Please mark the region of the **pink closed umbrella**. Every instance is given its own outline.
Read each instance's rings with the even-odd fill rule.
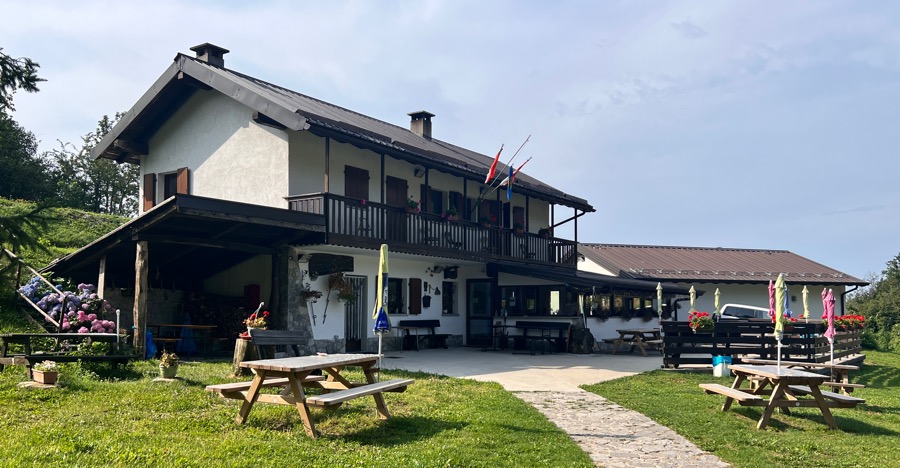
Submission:
[[[830,344],[831,358],[831,364],[834,365],[834,357],[833,346],[835,334],[834,321],[834,307],[835,301],[833,291],[823,289],[822,296],[823,300],[824,312],[823,319],[827,319],[828,326],[824,335],[828,340]]]

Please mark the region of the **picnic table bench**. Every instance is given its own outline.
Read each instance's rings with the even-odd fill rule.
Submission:
[[[379,356],[362,354],[317,355],[241,362],[241,366],[251,369],[255,374],[252,381],[213,385],[207,386],[207,390],[216,393],[225,398],[237,399],[243,402],[236,418],[238,424],[244,423],[256,402],[295,406],[300,414],[305,430],[310,437],[318,436],[309,408],[314,407],[336,408],[347,401],[369,395],[373,396],[380,419],[388,419],[390,415],[383,397],[383,392],[404,392],[414,379],[396,379],[380,382],[376,381],[375,366]],[[340,373],[346,366],[361,366],[366,378],[366,382],[351,382]],[[259,393],[265,387],[282,387],[280,394]],[[304,389],[320,388],[323,394],[307,396]],[[328,375],[311,375],[315,370],[324,371]]]
[[[827,362],[821,363],[810,362],[790,361],[782,360],[780,364],[789,368],[799,368],[815,372],[823,370],[829,370],[831,381],[826,381],[821,385],[839,389],[848,395],[856,388],[865,388],[864,384],[853,384],[849,382],[849,372],[858,370],[859,366],[844,364],[832,364]],[[777,365],[779,361],[775,360],[746,358],[741,361],[749,364],[766,365]]]
[[[73,343],[98,341],[114,343],[119,339],[119,335],[104,333],[8,333],[0,335],[0,372],[7,365],[19,365],[25,367],[30,377],[32,367],[37,363],[47,360],[58,362],[75,362],[79,361],[108,362],[115,368],[119,365],[139,357],[135,355],[71,355],[67,346]],[[48,339],[55,341],[50,350],[35,351],[35,340]],[[23,353],[12,353],[9,348],[10,345],[22,345]]]
[[[531,321],[524,321],[520,320],[515,322],[515,328],[522,329],[522,334],[517,336],[511,336],[515,340],[517,339],[526,341],[531,354],[534,355],[539,347],[541,354],[544,354],[544,345],[548,345],[549,351],[551,354],[555,350],[563,350],[567,349],[568,340],[571,327],[571,323],[567,322]],[[557,332],[555,337],[553,332]]]
[[[436,333],[435,329],[440,327],[440,320],[434,319],[422,319],[420,320],[402,320],[397,322],[396,329],[404,333],[402,336],[403,341],[401,349],[414,349],[418,351],[422,343],[427,343],[433,348],[448,348],[447,340],[451,334],[446,334]],[[419,330],[425,330],[420,334]]]

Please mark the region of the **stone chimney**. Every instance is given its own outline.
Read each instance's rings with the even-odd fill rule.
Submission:
[[[412,112],[408,114],[411,117],[410,130],[418,135],[430,140],[432,137],[432,125],[431,118],[436,115],[423,110],[423,111]]]
[[[228,50],[210,43],[204,43],[190,48],[190,50],[194,51],[197,59],[206,62],[211,65],[224,68],[224,54],[231,52]]]

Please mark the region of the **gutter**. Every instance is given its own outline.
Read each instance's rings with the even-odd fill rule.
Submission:
[[[845,290],[845,292],[841,293],[841,316],[845,316],[845,297],[846,295],[859,289],[859,285],[854,285],[854,287],[853,288],[849,290]]]

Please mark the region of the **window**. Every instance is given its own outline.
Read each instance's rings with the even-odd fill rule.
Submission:
[[[167,199],[172,196],[178,193],[177,188],[177,175],[175,172],[170,174],[165,174],[164,176],[163,199]]]
[[[367,170],[347,165],[344,171],[345,197],[363,200],[369,198],[369,174]]]
[[[578,295],[576,291],[559,286],[504,286],[500,288],[501,300],[501,309],[505,310],[508,316],[573,316],[578,314]]]
[[[453,315],[457,314],[456,297],[456,283],[447,281],[443,281],[441,289],[442,299],[442,314],[447,315]]]
[[[442,214],[444,205],[443,200],[444,192],[432,189],[429,191],[427,186],[422,185],[420,191],[422,205],[420,206],[423,212],[435,214]],[[427,207],[425,204],[427,200]]]
[[[404,280],[399,278],[388,278],[388,313],[392,315],[406,314],[404,287]]]

